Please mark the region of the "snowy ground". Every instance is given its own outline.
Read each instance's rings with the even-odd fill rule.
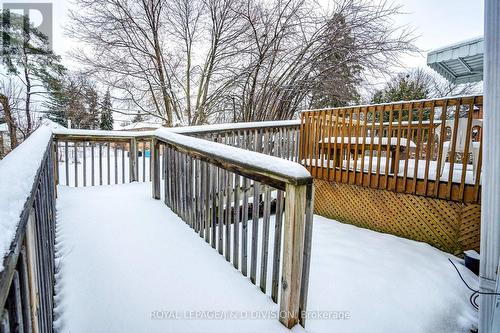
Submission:
[[[98,146],[94,146],[94,164],[91,159],[92,149],[89,145],[85,149],[85,164],[84,161],[84,154],[83,147],[79,145],[75,164],[75,151],[74,146],[68,146],[68,179],[66,179],[66,163],[64,146],[61,145],[58,150],[58,168],[59,184],[66,185],[75,186],[75,170],[77,175],[78,186],[84,186],[84,177],[86,186],[92,186],[92,177],[95,185],[99,185],[102,177],[102,184],[121,184],[130,182],[129,161],[129,151],[117,148],[115,153],[114,147],[109,150],[109,160],[108,155],[107,147],[103,145],[101,152],[103,160],[99,161],[99,150]],[[147,154],[142,154],[138,157],[137,164],[139,181],[150,181],[150,159],[148,150]],[[92,163],[94,172],[92,175]],[[102,176],[99,170],[102,169]],[[142,153],[142,145],[140,145],[140,147]],[[160,162],[160,167],[162,170],[162,165]],[[108,167],[108,159],[109,161],[109,170]]]
[[[59,187],[57,239],[58,270],[56,292],[56,328],[61,332],[281,332],[287,331],[275,318],[219,320],[226,310],[251,317],[278,310],[278,306],[207,244],[161,202],[150,199],[150,183],[135,183],[126,185],[85,188]],[[449,256],[425,244],[346,225],[315,215],[308,310],[347,316],[342,319],[308,319],[306,332],[467,332],[476,325],[477,314],[469,303],[470,294],[448,261]],[[452,257],[471,286],[478,287],[474,275],[461,266],[459,260]],[[300,326],[295,326],[293,332],[304,332]]]

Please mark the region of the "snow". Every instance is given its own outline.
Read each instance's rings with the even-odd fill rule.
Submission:
[[[407,333],[428,332],[468,332],[477,325],[477,313],[469,303],[470,293],[448,260],[449,257],[455,262],[468,284],[477,289],[478,284],[477,277],[463,266],[461,260],[425,244],[344,224],[337,223],[322,217],[315,216],[309,289],[308,310],[324,309],[349,310],[352,319],[345,321],[309,321],[306,327],[309,332],[403,332]]]
[[[290,126],[300,125],[300,120],[299,119],[295,120],[273,121],[247,122],[218,124],[207,125],[189,126],[172,128],[168,129],[176,133],[182,133],[186,134],[190,133],[211,132],[225,130],[237,129],[239,130],[253,128],[276,128]]]
[[[179,134],[170,131],[165,129],[160,129],[155,132],[156,136],[168,142],[183,146],[210,155],[216,155],[220,158],[237,165],[250,167],[254,170],[259,170],[264,173],[279,178],[292,179],[310,179],[311,177],[308,171],[301,165],[291,161],[272,156],[268,156],[264,159],[262,154],[223,144]]]
[[[356,144],[361,144],[366,143],[364,144],[368,145],[372,144],[372,137],[332,137],[330,138],[325,138],[324,140],[320,140],[319,143],[340,143],[349,144],[347,143]],[[373,145],[379,145],[379,141],[382,146],[387,146],[388,142],[390,142],[390,146],[397,146],[398,142],[398,138],[394,137],[390,138],[384,137],[380,138],[376,137],[373,140]],[[399,142],[400,147],[405,147],[409,146],[411,148],[417,148],[414,142],[410,140],[404,138],[400,138],[400,144]]]
[[[20,216],[23,210],[26,201],[30,195],[33,185],[35,177],[40,166],[53,132],[48,128],[43,126],[38,129],[26,140],[19,146],[0,161],[0,259],[0,272],[3,271],[3,259],[8,253],[20,220]]]
[[[159,320],[151,319],[154,311],[178,311],[180,315],[188,311],[278,311],[278,306],[240,274],[215,251],[201,239],[161,202],[150,198],[150,184],[133,184],[85,188],[59,187],[57,237],[57,258],[55,326],[58,332],[282,332],[289,332],[276,319],[246,320]],[[293,332],[303,332],[298,326]]]
[[[54,130],[55,129],[63,129],[67,128],[47,118],[43,118],[41,121],[41,125],[46,126]]]
[[[125,126],[120,127],[119,130],[137,130],[146,128],[149,129],[154,129],[162,127],[162,124],[160,123],[146,122],[134,122],[136,123],[132,123]]]
[[[187,314],[183,311],[254,311],[276,311],[279,307],[195,233],[160,201],[151,199],[149,183],[135,183],[125,185],[84,188],[59,187],[57,235],[57,260],[55,326],[58,332],[74,332],[284,332],[288,331],[274,318],[254,320],[205,320],[191,314],[191,319],[151,319],[154,310],[165,316]],[[317,311],[347,315],[344,319],[308,319],[305,331],[314,333],[339,332],[404,332],[413,333],[436,332],[449,333],[466,332],[477,326],[477,313],[469,303],[470,294],[447,259],[455,262],[469,285],[477,289],[477,278],[463,266],[461,260],[425,244],[343,224],[315,215],[314,221],[308,307],[311,315]],[[304,332],[303,328],[296,326],[292,332]],[[269,236],[272,240],[274,228],[271,223]]]
[[[95,135],[103,137],[109,136],[110,137],[135,137],[152,136],[160,132],[170,132],[182,134],[209,133],[216,131],[255,128],[282,127],[297,125],[300,125],[300,120],[288,120],[284,121],[266,121],[256,122],[234,123],[218,124],[194,126],[174,127],[168,128],[160,126],[157,130],[143,131],[109,131],[95,130],[73,129],[55,129],[54,134],[83,136],[86,135]],[[147,127],[151,127],[149,123]]]
[[[68,129],[65,128],[61,129],[54,129],[54,134],[64,135],[83,136],[88,136],[111,137],[120,137],[131,138],[136,137],[149,136],[154,135],[154,131],[127,131],[105,130],[97,130],[75,129]]]

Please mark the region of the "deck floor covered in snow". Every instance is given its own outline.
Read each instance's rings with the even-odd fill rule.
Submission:
[[[78,188],[59,186],[57,208],[57,259],[55,329],[60,332],[288,332],[275,318],[249,318],[259,312],[263,314],[278,310],[278,306],[206,243],[160,201],[151,199],[150,183]],[[358,228],[315,216],[311,265],[308,309],[329,318],[309,319],[306,326],[307,332],[467,332],[476,326],[477,314],[468,301],[470,294],[448,261],[450,256],[428,245]],[[451,257],[457,264],[467,282],[477,289],[476,277],[462,266],[459,259]],[[247,314],[247,319],[221,319],[220,315],[226,311]],[[333,312],[349,314],[347,318],[334,318]],[[297,325],[292,332],[304,332],[303,328]]]

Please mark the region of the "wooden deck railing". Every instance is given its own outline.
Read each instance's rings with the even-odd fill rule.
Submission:
[[[56,160],[56,180],[57,184],[76,187],[83,186],[109,185],[127,183],[135,181],[151,181],[150,151],[152,132],[104,131],[80,130],[55,130],[55,140],[57,149]],[[251,123],[241,123],[173,128],[167,130],[188,136],[200,138],[270,155],[293,161],[298,161],[299,135],[300,121],[286,121]],[[162,150],[159,156],[163,156]]]
[[[289,121],[273,121],[253,123],[239,123],[220,125],[197,126],[174,129],[176,133],[183,134],[249,150],[293,161],[298,162],[300,126],[300,121],[295,120]]]
[[[298,160],[300,121],[284,121],[166,129],[149,132],[131,132],[70,130],[56,131],[55,140],[59,159],[55,161],[56,177],[62,185],[81,186],[115,184],[141,180],[146,181],[151,177],[153,198],[161,199],[161,179],[164,183],[164,202],[213,247],[254,283],[259,285],[262,291],[270,294],[273,301],[280,304],[280,321],[289,328],[299,322],[305,324],[312,230],[313,198],[312,179],[308,171],[299,164],[292,162]]]
[[[450,200],[466,202],[480,202],[481,166],[481,143],[482,119],[478,119],[482,114],[482,95],[464,97],[414,101],[307,111],[301,113],[300,147],[300,161],[311,173],[313,177],[326,180]]]
[[[159,153],[163,146],[165,150],[163,157],[165,165],[164,190],[164,202],[214,248],[254,283],[258,283],[263,293],[269,292],[273,301],[278,303],[278,294],[280,289],[280,321],[289,328],[299,321],[304,325],[305,317],[299,316],[306,308],[312,229],[313,189],[310,174],[300,165],[287,160],[196,138],[191,138],[164,130],[157,133],[154,140],[153,163],[153,197],[160,200],[160,162]],[[259,276],[256,267],[260,265]],[[260,246],[260,257],[257,250]]]
[[[17,228],[11,244],[9,253],[3,259],[3,270],[0,269],[0,332],[52,332],[53,316],[54,274],[55,270],[54,255],[55,233],[55,188],[53,164],[54,152],[50,136],[47,141],[44,154],[36,174],[22,175],[34,179],[31,191],[27,191],[23,208],[17,220],[7,221],[1,223],[8,223],[13,222]],[[15,170],[22,169],[28,158],[35,158],[32,153],[12,158],[7,158],[1,163],[10,164]],[[25,149],[33,142],[24,142],[18,149]],[[0,174],[0,178],[5,177],[15,177],[17,174]]]

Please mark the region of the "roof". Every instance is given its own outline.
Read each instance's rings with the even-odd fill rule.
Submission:
[[[64,129],[67,128],[47,118],[43,118],[40,123],[52,129]],[[8,125],[7,123],[4,123],[0,124],[0,132],[8,132]]]
[[[464,41],[434,50],[428,53],[427,60],[427,65],[449,81],[457,84],[482,81],[483,77],[484,37],[480,37]]]
[[[147,122],[135,122],[137,123],[132,123],[130,124],[119,128],[119,130],[128,130],[147,129],[155,129],[163,127],[161,126],[163,125],[159,123]]]

